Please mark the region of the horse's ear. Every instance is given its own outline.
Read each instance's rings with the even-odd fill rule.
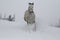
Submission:
[[[34,5],[34,3],[31,4]]]
[[[31,5],[31,3],[28,4]]]
[[[34,5],[34,3],[29,3],[29,5]]]

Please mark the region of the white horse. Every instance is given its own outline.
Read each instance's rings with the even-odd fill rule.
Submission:
[[[36,27],[35,20],[35,15],[33,9],[34,3],[29,3],[28,11],[27,9],[25,12],[24,19],[27,23],[27,25],[34,25],[34,27],[29,26],[31,27],[31,31],[32,30],[36,31]],[[30,30],[30,28],[28,29]]]

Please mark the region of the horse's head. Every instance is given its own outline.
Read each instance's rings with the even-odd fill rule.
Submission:
[[[34,3],[29,3],[29,5],[28,9],[31,13],[33,10]]]

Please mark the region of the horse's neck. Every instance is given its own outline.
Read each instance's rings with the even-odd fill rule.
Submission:
[[[33,11],[29,11],[28,9],[28,13],[30,14],[35,12]]]

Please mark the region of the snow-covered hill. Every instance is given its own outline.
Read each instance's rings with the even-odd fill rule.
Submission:
[[[26,26],[25,26],[26,24],[21,24],[21,25],[17,23],[14,23],[14,22],[11,23],[11,22],[7,22],[7,21],[1,21],[1,23],[0,23],[0,40],[60,40],[60,28],[56,28],[57,27],[47,26],[47,25],[43,25],[43,24],[41,26],[39,24],[37,25],[38,28],[37,28],[37,31],[36,32],[29,32],[29,31],[26,31]],[[39,26],[39,27],[38,26]]]

